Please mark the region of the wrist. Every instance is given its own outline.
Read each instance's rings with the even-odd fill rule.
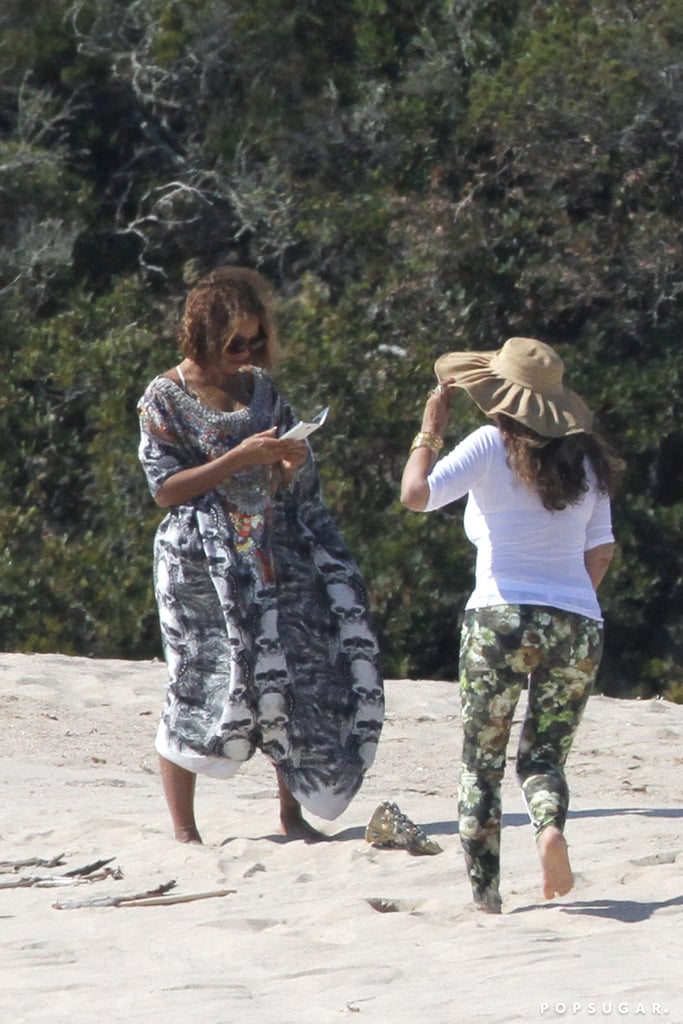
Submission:
[[[436,454],[440,452],[444,445],[444,440],[440,433],[430,430],[423,429],[415,435],[410,448],[410,453],[419,448],[425,448],[429,449]]]
[[[220,455],[217,460],[225,470],[229,474],[245,468],[250,464],[248,454],[241,441],[239,444]]]

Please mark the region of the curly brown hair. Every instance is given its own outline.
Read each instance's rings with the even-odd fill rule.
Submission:
[[[507,454],[508,465],[525,483],[538,494],[545,508],[550,511],[559,511],[578,502],[589,489],[585,465],[587,459],[595,473],[598,489],[603,493],[613,493],[625,465],[616,455],[609,444],[598,434],[576,433],[557,438],[546,438],[504,414],[496,414],[493,418],[502,434]]]
[[[269,287],[259,272],[246,268],[225,266],[213,270],[188,293],[178,333],[178,343],[183,355],[202,365],[209,363],[218,353],[231,332],[233,322],[246,315],[258,316],[266,344],[251,354],[250,363],[270,370],[274,364],[279,350],[277,331],[271,308],[272,299]]]

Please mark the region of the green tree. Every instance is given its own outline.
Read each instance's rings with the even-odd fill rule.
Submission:
[[[421,0],[417,4],[318,0],[43,0],[32,5],[7,0],[0,14],[0,339],[6,368],[0,402],[5,490],[0,502],[2,647],[136,657],[158,652],[150,576],[151,536],[158,517],[137,467],[135,402],[149,377],[173,363],[174,325],[184,291],[207,268],[229,261],[258,266],[277,288],[286,354],[277,376],[302,415],[329,401],[334,416],[315,441],[327,498],[370,583],[388,674],[454,676],[457,670],[456,632],[474,568],[457,507],[426,517],[410,515],[396,501],[401,470],[438,354],[452,348],[495,348],[511,334],[538,335],[561,349],[572,383],[592,403],[629,467],[614,509],[620,554],[602,592],[609,632],[601,684],[609,693],[681,693],[681,426],[675,401],[681,373],[680,158],[683,11],[678,0],[552,0]],[[464,401],[457,407],[451,441],[480,421]]]

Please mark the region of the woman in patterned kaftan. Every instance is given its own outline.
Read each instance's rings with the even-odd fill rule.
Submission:
[[[169,678],[165,705],[156,738],[162,779],[177,840],[202,842],[193,812],[196,774],[229,777],[260,748],[274,765],[278,782],[281,830],[287,835],[312,840],[321,836],[302,817],[301,806],[329,821],[346,809],[374,758],[383,719],[383,689],[376,638],[369,620],[365,584],[320,496],[318,477],[308,442],[281,437],[297,420],[268,373],[276,356],[277,339],[264,280],[254,271],[220,267],[189,293],[179,335],[183,362],[150,382],[138,406],[141,429],[139,456],[155,501],[168,512],[157,530],[154,552],[155,589]]]

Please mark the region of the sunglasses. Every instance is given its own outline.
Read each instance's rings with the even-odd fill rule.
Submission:
[[[237,333],[233,335],[230,341],[225,347],[225,351],[231,354],[240,354],[248,350],[250,353],[257,351],[265,346],[268,339],[261,331],[255,337],[249,338]]]

